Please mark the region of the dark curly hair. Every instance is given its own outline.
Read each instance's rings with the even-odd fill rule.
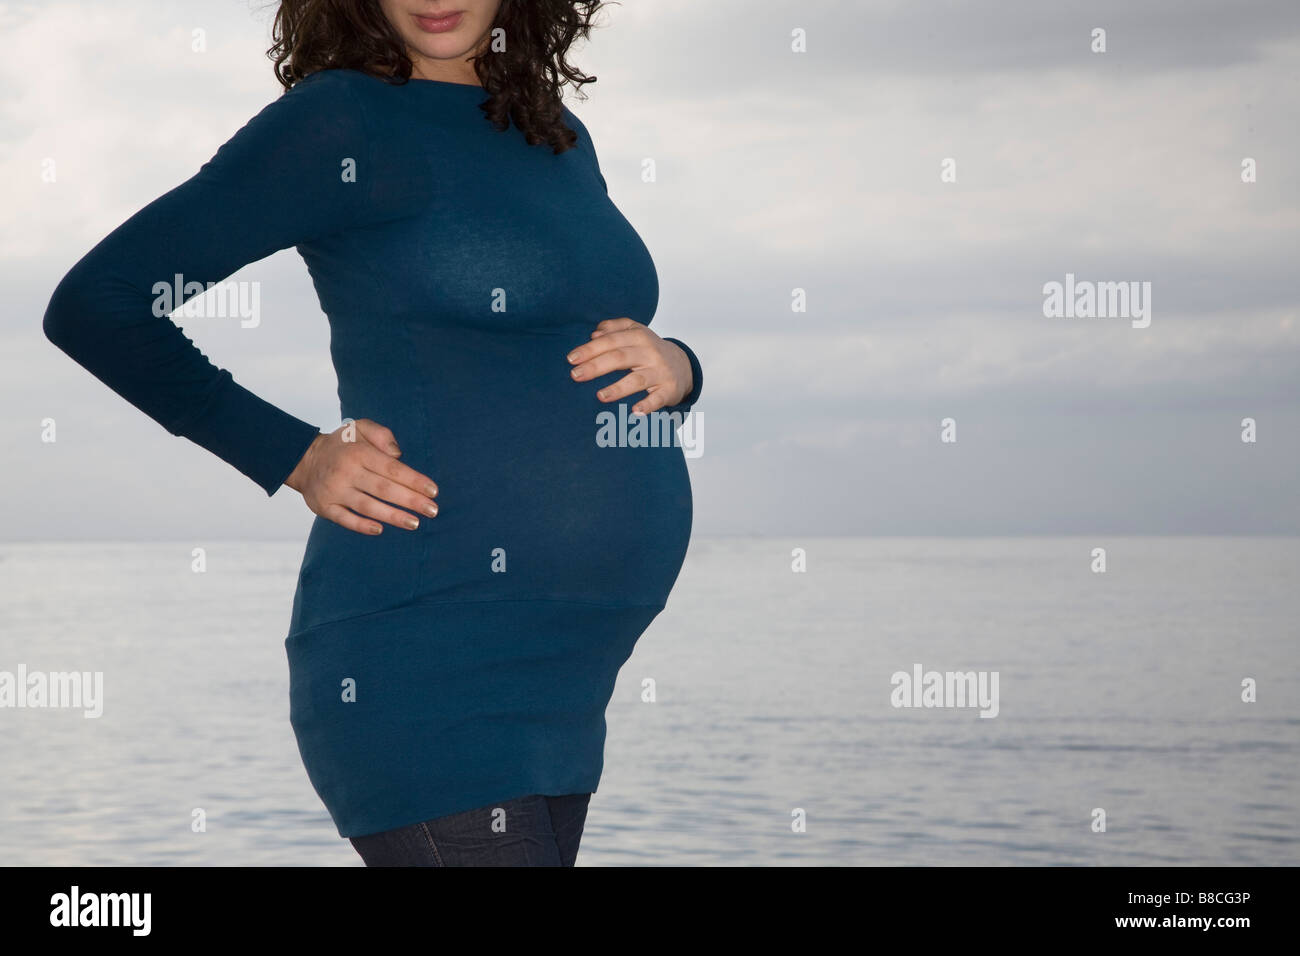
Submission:
[[[583,98],[583,84],[597,81],[566,61],[570,46],[577,37],[588,38],[593,17],[605,0],[502,0],[491,30],[502,29],[507,40],[505,52],[486,52],[472,58],[476,74],[489,97],[480,107],[497,130],[506,130],[511,120],[524,134],[529,144],[548,143],[557,154],[575,145],[578,135],[563,123],[561,92],[564,85],[571,83]],[[311,73],[333,68],[357,69],[399,85],[408,82],[414,69],[401,36],[384,15],[377,0],[281,0],[272,27],[273,44],[268,51],[278,80],[287,89]]]

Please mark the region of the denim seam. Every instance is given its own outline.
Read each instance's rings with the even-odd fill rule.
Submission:
[[[426,822],[421,822],[419,826],[425,837],[429,848],[432,853],[438,867],[445,866]]]

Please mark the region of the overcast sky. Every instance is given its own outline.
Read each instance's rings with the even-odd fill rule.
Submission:
[[[577,61],[600,80],[570,105],[591,131],[612,196],[652,250],[662,286],[655,330],[690,342],[704,362],[704,456],[691,462],[698,534],[959,534],[1300,533],[1300,324],[1297,307],[1300,4],[1198,0],[977,3],[729,0],[629,0],[608,9]],[[279,90],[264,54],[273,4],[251,1],[0,3],[0,256],[5,301],[0,320],[4,538],[302,536],[312,516],[288,488],[271,499],[234,469],[137,412],[43,339],[39,322],[57,280],[100,238],[150,200],[186,179]],[[244,269],[236,278],[261,280],[263,324],[254,330],[211,319],[185,328],[211,358],[269,401],[331,429],[339,419],[326,327],[301,258],[291,249]],[[1127,318],[1045,318],[1043,286],[1070,273],[1082,280],[1151,283],[1150,326],[1136,329]],[[42,419],[58,421],[58,443],[41,443]],[[1257,420],[1258,442],[1241,442],[1241,419]],[[942,419],[955,419],[957,442],[940,442]],[[807,290],[807,312],[791,311],[793,289]],[[1106,53],[1091,52],[1093,29],[1106,29]],[[806,30],[807,52],[791,51],[791,31]],[[1241,182],[1244,158],[1256,161],[1257,183]],[[657,163],[657,182],[640,181],[644,158]],[[205,30],[207,51],[191,51],[193,29]],[[43,161],[54,159],[58,181],[42,183]],[[944,160],[955,161],[956,182],[941,181]]]

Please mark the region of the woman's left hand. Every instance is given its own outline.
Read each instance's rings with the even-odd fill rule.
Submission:
[[[574,367],[571,374],[575,381],[586,381],[617,370],[628,370],[630,374],[597,392],[598,399],[608,403],[642,391],[648,394],[633,406],[632,413],[647,413],[680,403],[691,391],[693,384],[690,362],[684,351],[673,343],[664,340],[644,325],[628,318],[617,318],[600,322],[589,341],[570,352],[567,358]]]

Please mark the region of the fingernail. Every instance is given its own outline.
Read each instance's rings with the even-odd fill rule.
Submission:
[[[416,517],[411,517],[406,520],[407,527],[413,530],[417,529],[419,526],[419,521]]]
[[[389,448],[390,453],[397,455],[400,455],[400,450],[398,446],[394,443],[390,443]]]
[[[578,353],[576,351],[571,353],[567,357],[567,361],[574,362]]]
[[[382,531],[382,527],[377,525],[372,525],[370,529],[370,533],[374,535],[379,535]]]
[[[576,379],[581,378],[582,372],[580,368],[574,368],[571,372],[571,376]]]
[[[431,484],[426,486],[426,494],[431,497],[436,496],[437,492],[437,487]]]
[[[430,516],[436,516],[438,512],[436,505],[430,504],[425,507],[426,513]]]

